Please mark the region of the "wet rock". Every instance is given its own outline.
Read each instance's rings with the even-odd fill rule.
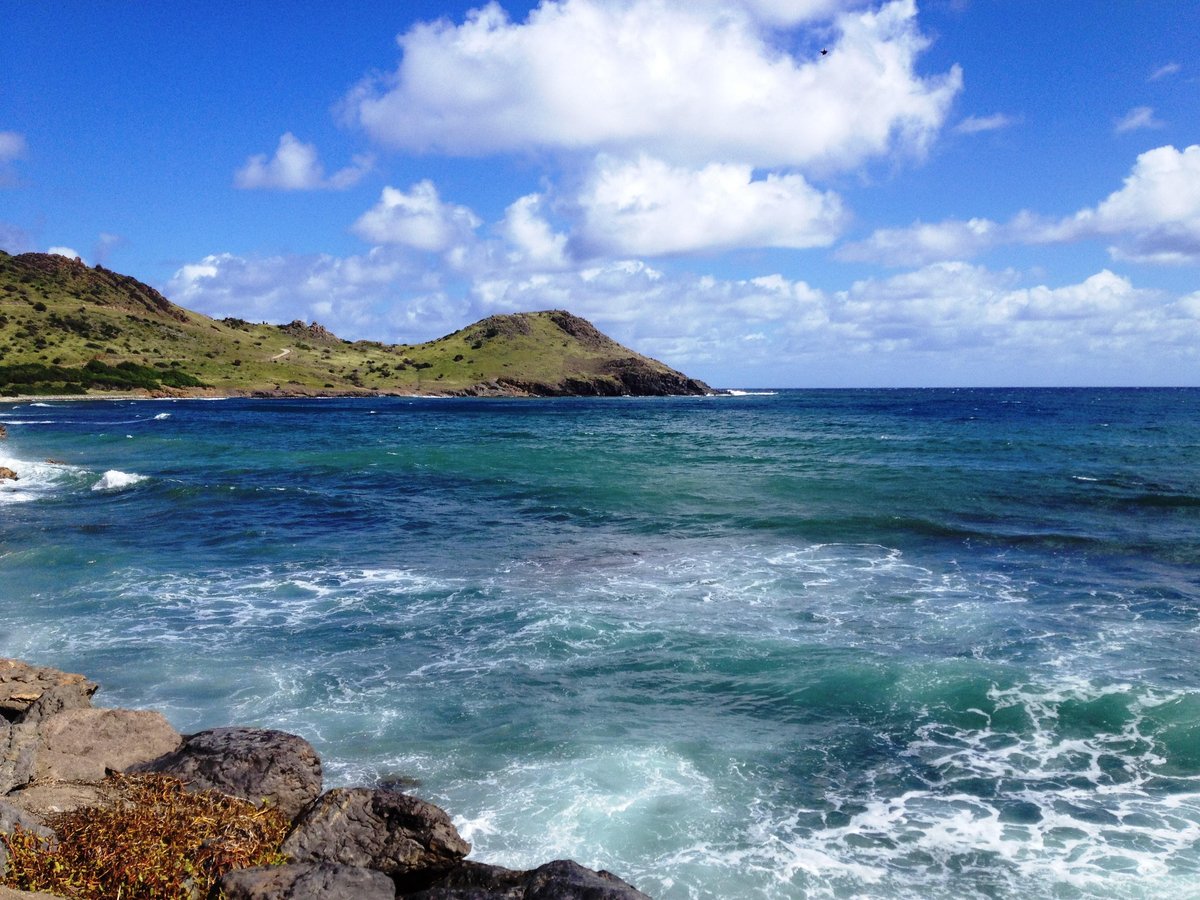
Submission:
[[[559,860],[545,864],[527,874],[525,900],[650,900],[649,897],[610,872],[590,870],[571,860]]]
[[[10,468],[0,466],[0,481],[9,480],[15,481],[20,479],[15,471]]]
[[[218,888],[225,900],[394,900],[395,886],[390,878],[380,872],[364,868],[325,863],[297,863],[280,866],[266,866],[230,871],[219,880]]]
[[[471,847],[462,839],[445,811],[416,797],[396,792],[363,788],[329,790],[304,812],[282,845],[282,852],[298,861],[324,861],[379,870],[391,876],[399,886],[417,890],[459,864]]]
[[[53,668],[34,666],[19,660],[11,659],[0,659],[0,716],[10,721],[19,721],[24,713],[49,691],[62,709],[90,706],[92,696],[98,688],[97,684],[78,674],[66,673]],[[0,469],[0,478],[5,470]]]
[[[37,781],[101,781],[108,770],[121,771],[151,761],[175,750],[183,738],[158,712],[115,709],[88,709],[69,709],[40,722],[34,776]]]
[[[219,728],[188,736],[182,745],[165,756],[138,767],[134,771],[163,773],[179,778],[195,790],[212,789],[256,803],[267,801],[292,820],[320,794],[322,779],[321,762],[313,747],[300,737],[280,731],[248,728]]]
[[[590,870],[570,860],[558,860],[529,871],[519,872],[493,866],[465,863],[426,889],[416,893],[403,895],[410,900],[650,900],[648,896],[609,872]]]

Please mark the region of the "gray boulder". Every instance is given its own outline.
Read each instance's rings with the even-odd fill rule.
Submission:
[[[225,900],[395,900],[395,886],[390,878],[382,873],[368,869],[325,863],[299,863],[280,866],[264,866],[231,871],[219,879],[218,890]]]
[[[42,784],[31,784],[8,795],[6,799],[25,810],[38,816],[46,817],[86,807],[106,807],[112,805],[113,799],[102,783],[53,782]]]
[[[409,900],[651,900],[648,896],[609,872],[590,870],[568,859],[551,862],[530,871],[518,872],[493,866],[465,863],[426,889],[415,893],[402,895]]]
[[[435,806],[412,796],[392,791],[362,788],[330,790],[307,808],[281,846],[282,852],[298,861],[324,861],[375,869],[392,877],[399,886],[417,890],[459,864],[470,850],[470,845],[460,836],[446,812]]]
[[[158,759],[137,767],[134,771],[163,773],[179,778],[195,790],[212,789],[256,803],[266,800],[291,820],[320,794],[322,779],[321,762],[314,748],[302,738],[282,731],[247,728],[218,728],[189,736],[177,749]]]

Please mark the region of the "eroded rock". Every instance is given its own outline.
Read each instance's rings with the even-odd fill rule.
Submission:
[[[33,666],[16,659],[0,659],[0,716],[10,721],[17,721],[48,692],[63,709],[89,706],[98,685],[79,674],[67,673],[48,667]],[[0,469],[0,473],[11,470]]]
[[[416,797],[392,791],[362,788],[339,788],[327,792],[305,811],[283,843],[282,852],[298,861],[324,861],[379,870],[389,875],[401,886],[422,887],[458,864],[470,850],[470,844],[462,839],[445,811]]]
[[[266,800],[291,820],[320,794],[322,779],[321,761],[312,746],[300,737],[280,731],[248,728],[219,728],[190,735],[182,744],[161,758],[137,767],[135,771],[164,773],[179,778],[195,790],[212,789],[256,803]]]
[[[34,776],[37,781],[102,781],[108,770],[121,771],[154,760],[179,747],[183,738],[160,713],[150,711],[87,708],[63,711],[38,723],[39,735]]]
[[[558,860],[529,871],[519,872],[489,865],[466,863],[452,871],[425,890],[404,895],[409,900],[651,900],[648,896],[609,872],[590,870],[570,860]]]
[[[231,871],[221,878],[218,886],[225,900],[393,900],[396,894],[394,882],[383,873],[369,869],[326,863],[297,863],[280,866],[264,866]]]

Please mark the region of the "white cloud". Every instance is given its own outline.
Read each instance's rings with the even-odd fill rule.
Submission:
[[[776,247],[799,248],[830,245],[847,217],[837,194],[815,190],[801,175],[772,175],[754,181],[751,166],[714,163],[697,170],[683,169],[643,155],[636,162],[627,162],[605,157],[599,159],[579,197],[582,219],[578,240],[585,254],[654,255],[747,247]]]
[[[969,220],[947,220],[940,223],[927,223],[917,222],[905,229],[879,229],[864,241],[846,245],[838,250],[836,256],[843,261],[870,261],[892,266],[911,266],[946,260],[969,259],[996,243],[1002,228],[996,223],[986,219],[976,218]]]
[[[80,258],[81,256],[77,251],[72,248],[65,246],[52,246],[47,249],[46,253],[53,255],[59,255],[71,259]]]
[[[23,158],[27,152],[27,145],[25,137],[21,133],[10,131],[0,131],[0,164],[4,164],[17,159]]]
[[[955,125],[953,130],[957,133],[969,135],[1008,128],[1015,124],[1019,120],[1002,113],[997,113],[992,115],[982,117],[968,116]]]
[[[1137,130],[1164,128],[1165,123],[1155,118],[1153,108],[1146,106],[1140,106],[1132,109],[1114,124],[1114,131],[1119,134]]]
[[[742,8],[652,0],[604,3],[599,0],[544,0],[523,23],[512,23],[495,1],[471,13],[460,26],[444,21],[420,24],[399,37],[404,58],[390,78],[362,83],[345,101],[347,113],[379,141],[402,148],[474,155],[540,149],[604,151],[629,158],[643,152],[677,164],[703,165],[715,160],[770,168],[789,166],[843,170],[895,149],[920,153],[940,127],[962,80],[957,68],[942,76],[921,78],[914,67],[927,41],[918,31],[914,0],[895,0],[876,10],[838,15],[828,56],[791,54],[765,37],[757,21]],[[749,4],[795,22],[818,8],[832,10],[841,4],[763,2]]]
[[[384,187],[379,202],[358,219],[353,227],[354,232],[368,241],[385,244],[398,244],[433,253],[445,252],[464,242],[472,239],[474,230],[483,223],[468,207],[442,202],[432,181],[424,180],[413,185],[407,193],[392,187]]]
[[[1123,187],[1098,204],[1058,220],[1025,211],[1003,224],[985,219],[951,220],[930,224],[918,222],[904,229],[879,229],[866,239],[839,248],[837,257],[849,261],[869,261],[896,266],[915,265],[942,260],[967,259],[1001,244],[1052,244],[1099,238],[1114,241],[1108,250],[1114,258],[1154,264],[1200,264],[1200,145],[1191,145],[1181,152],[1169,144],[1140,154]]]
[[[285,255],[266,257],[245,257],[229,253],[213,254],[179,268],[163,291],[177,303],[218,318],[228,316],[280,324],[299,318],[319,322],[344,338],[405,339],[393,332],[393,320],[402,318],[408,305],[441,292],[440,277],[400,250],[375,248],[365,254],[342,257],[327,255]],[[462,309],[449,304],[441,315],[426,299],[420,319],[427,320],[428,338],[461,326]]]
[[[509,261],[545,269],[558,269],[567,265],[566,251],[567,235],[553,231],[550,225],[541,214],[543,199],[540,194],[530,194],[520,198],[507,208],[505,218],[498,229],[510,246]]]
[[[1083,210],[1061,224],[1064,238],[1099,236],[1114,238],[1117,242],[1111,250],[1115,256],[1146,262],[1169,263],[1200,263],[1200,145],[1191,145],[1181,152],[1169,144],[1140,154],[1123,187],[1093,208]]]
[[[26,231],[10,223],[0,221],[0,248],[11,254],[17,254],[32,251],[36,245],[33,240]]]
[[[353,164],[327,177],[318,155],[315,145],[302,142],[289,132],[282,135],[274,155],[269,159],[265,154],[253,155],[235,175],[235,186],[244,189],[306,190],[331,189],[339,190],[348,188],[359,182],[371,169],[374,161],[368,156],[355,156]]]
[[[1147,80],[1153,82],[1179,73],[1183,68],[1177,63],[1171,62],[1161,66],[1150,75]]]
[[[866,6],[866,0],[794,0],[740,0],[740,4],[755,18],[768,25],[782,27],[790,27],[813,21],[828,20],[840,12]],[[727,0],[716,0],[727,9],[730,4]]]
[[[25,157],[28,151],[26,140],[23,134],[12,131],[0,131],[0,187],[8,187],[18,183],[12,165],[16,161]]]

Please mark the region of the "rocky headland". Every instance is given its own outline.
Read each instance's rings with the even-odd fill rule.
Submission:
[[[247,855],[215,847],[216,838],[206,838],[180,866],[186,874],[175,893],[121,893],[127,897],[171,896],[236,900],[578,900],[648,900],[647,896],[611,873],[594,871],[568,860],[552,861],[532,870],[514,870],[467,860],[471,849],[443,809],[386,785],[323,790],[321,759],[302,737],[274,730],[228,727],[182,736],[159,712],[95,707],[91,701],[99,686],[85,677],[12,659],[0,659],[0,886],[0,899],[60,896],[14,890],[29,886],[30,854],[57,854],[49,867],[75,886],[61,896],[95,897],[116,896],[118,890],[64,871],[64,843],[83,840],[79,824],[111,819],[114,811],[133,820],[160,822],[161,846],[175,833],[168,818],[153,819],[185,795],[208,799],[231,823],[236,842],[248,843],[241,825],[267,826],[266,864],[245,865]],[[85,848],[90,855],[111,854],[113,872],[142,865],[118,833],[105,849]],[[138,884],[150,882],[152,860],[133,877]],[[216,818],[208,812],[191,818]]]

